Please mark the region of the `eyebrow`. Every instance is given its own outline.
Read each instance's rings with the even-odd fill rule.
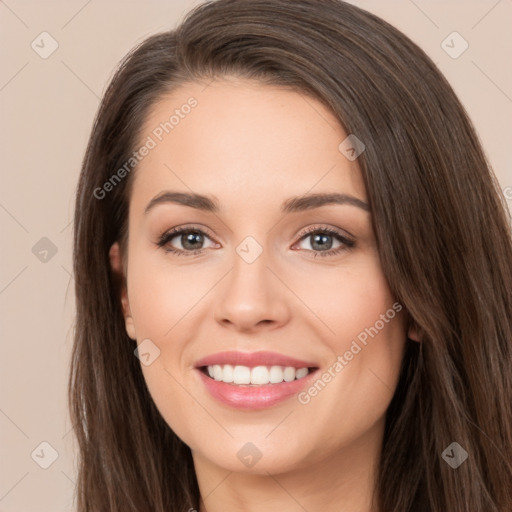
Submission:
[[[348,194],[334,193],[316,193],[290,198],[283,202],[281,209],[282,213],[293,213],[318,208],[322,206],[330,204],[349,205],[357,207],[368,212],[370,211],[369,205],[364,201]],[[146,207],[144,213],[146,214],[155,207],[161,204],[172,203],[181,205],[212,213],[216,213],[220,212],[219,204],[215,198],[195,193],[189,193],[169,191],[164,191],[153,198]]]

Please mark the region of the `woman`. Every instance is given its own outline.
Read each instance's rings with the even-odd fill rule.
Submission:
[[[452,89],[423,51],[385,21],[339,0],[217,0],[196,7],[176,30],[150,37],[127,56],[108,87],[96,119],[81,172],[76,203],[74,251],[77,321],[69,388],[71,412],[80,452],[77,494],[79,511],[287,510],[504,512],[512,509],[512,290],[510,221],[474,129]]]

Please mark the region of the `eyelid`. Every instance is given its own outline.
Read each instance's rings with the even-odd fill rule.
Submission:
[[[180,225],[169,229],[164,231],[159,237],[159,239],[172,235],[177,234],[181,234],[182,232],[195,231],[206,234],[210,238],[216,241],[216,238],[212,231],[208,228],[202,225],[196,224],[186,224],[184,225]]]
[[[332,227],[328,225],[314,224],[301,230],[296,236],[300,239],[307,235],[317,232],[327,232],[331,234],[339,236],[351,242],[355,242],[355,236],[345,230],[338,228]]]

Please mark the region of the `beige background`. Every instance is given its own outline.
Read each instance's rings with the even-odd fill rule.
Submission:
[[[3,49],[0,76],[2,186],[0,190],[0,220],[2,243],[0,274],[1,369],[0,420],[0,512],[71,511],[75,477],[75,448],[66,406],[66,391],[74,306],[71,250],[74,192],[81,162],[98,102],[118,61],[137,43],[150,34],[172,28],[188,9],[199,2],[191,0],[129,1],[72,0],[51,2],[11,0],[0,2],[0,36]],[[512,163],[511,159],[512,107],[511,37],[512,0],[433,1],[421,0],[351,0],[355,4],[383,17],[409,36],[430,55],[453,86],[471,116],[505,194],[512,206]],[[456,60],[448,55],[441,45],[451,32],[457,31],[470,45]],[[49,36],[38,36],[45,31],[58,42],[58,49],[45,60],[31,47],[32,41],[40,51],[51,49]],[[462,41],[447,39],[454,52],[461,48]],[[40,466],[52,462],[52,454],[58,458],[45,470]]]

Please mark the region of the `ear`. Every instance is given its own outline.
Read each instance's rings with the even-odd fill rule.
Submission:
[[[127,334],[132,340],[136,340],[135,327],[129,304],[126,282],[126,277],[124,274],[123,264],[119,244],[120,243],[116,242],[111,246],[109,253],[110,264],[113,271],[118,277],[120,285],[121,296],[120,296],[124,319],[125,319],[125,326]]]
[[[420,337],[416,326],[413,321],[411,324],[408,330],[408,332],[407,337],[412,340],[418,342],[420,342]]]

